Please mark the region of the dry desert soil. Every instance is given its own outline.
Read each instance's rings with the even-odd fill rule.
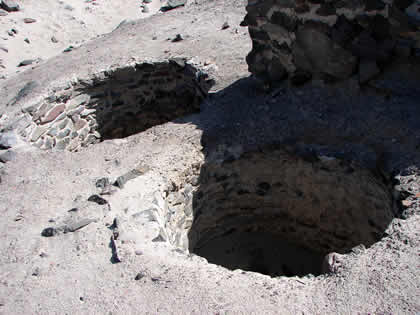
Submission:
[[[239,26],[245,15],[246,1],[190,1],[184,6],[163,12],[158,9],[165,4],[155,0],[148,4],[149,12],[144,12],[139,1],[21,0],[21,10],[0,17],[0,77],[0,282],[0,314],[420,314],[420,62],[412,59],[395,65],[376,84],[383,88],[360,88],[353,80],[333,86],[316,80],[298,88],[285,84],[269,92],[249,73],[245,58],[252,46],[247,27]],[[143,98],[154,94],[153,104],[134,114],[129,101],[141,94]],[[102,133],[82,134],[88,126]],[[88,103],[95,102],[94,121]],[[108,101],[119,107],[109,113]],[[31,64],[18,67],[20,62],[31,59]],[[37,21],[25,24],[24,18],[31,18]]]

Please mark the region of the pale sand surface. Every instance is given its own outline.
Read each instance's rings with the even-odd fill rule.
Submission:
[[[9,51],[0,50],[0,58],[4,67],[0,67],[0,77],[8,77],[25,70],[25,67],[17,67],[20,62],[27,59],[47,59],[58,54],[71,45],[75,47],[101,34],[110,32],[122,22],[147,17],[158,12],[162,4],[159,0],[154,0],[147,5],[149,12],[143,13],[141,0],[114,1],[110,0],[97,0],[89,2],[82,0],[45,0],[41,1],[27,0],[19,0],[21,11],[11,12],[6,16],[0,16],[0,45]],[[11,37],[7,32],[14,28],[19,32]],[[26,24],[24,18],[34,18],[36,22]],[[59,42],[53,43],[52,37],[56,38]],[[29,39],[30,44],[24,40]]]

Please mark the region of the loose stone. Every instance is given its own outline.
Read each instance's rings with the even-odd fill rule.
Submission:
[[[55,228],[51,227],[44,229],[41,234],[42,236],[46,237],[50,237],[54,236],[58,234],[58,232]]]
[[[27,23],[28,24],[36,22],[36,19],[30,18],[24,18],[24,23]]]
[[[91,195],[88,199],[88,201],[96,203],[100,205],[103,205],[108,204],[108,201],[101,197],[97,195]]]
[[[130,171],[123,175],[118,177],[116,181],[114,182],[114,186],[116,186],[122,189],[124,186],[126,182],[144,174],[150,170],[146,167],[140,166]]]
[[[178,42],[183,40],[184,39],[182,35],[181,34],[177,34],[173,40],[172,38],[172,42]]]
[[[140,280],[146,276],[142,273],[138,273],[135,277],[134,279],[137,281]]]
[[[101,189],[106,187],[110,185],[110,182],[108,178],[104,177],[105,178],[101,178],[96,181],[95,185],[97,188],[101,188]]]
[[[21,61],[18,65],[18,67],[22,67],[25,66],[30,65],[36,61],[33,59],[28,59]]]

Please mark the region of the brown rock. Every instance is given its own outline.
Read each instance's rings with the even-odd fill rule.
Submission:
[[[82,119],[80,119],[76,121],[74,126],[75,130],[79,130],[83,128],[87,123],[87,121]]]
[[[52,121],[57,118],[60,114],[64,112],[65,108],[65,106],[66,105],[62,104],[55,107],[42,119],[41,124],[44,124]]]

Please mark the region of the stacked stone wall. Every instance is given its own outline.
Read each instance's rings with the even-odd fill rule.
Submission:
[[[87,79],[79,80],[74,84],[62,89],[55,90],[39,104],[25,109],[21,121],[21,129],[17,131],[34,145],[42,149],[57,149],[74,151],[81,147],[96,143],[106,139],[123,138],[145,130],[153,126],[199,111],[201,102],[206,96],[212,82],[205,73],[183,59],[177,59],[168,61],[139,63],[134,65],[101,72]]]
[[[403,57],[420,57],[420,1],[413,0],[278,0],[248,0],[247,15],[244,21],[248,26],[253,45],[252,50],[247,57],[250,72],[264,81],[271,83],[289,78],[293,84],[301,84],[312,78],[319,78],[330,81],[343,80],[357,74],[361,83],[365,83],[379,74],[395,59]]]

